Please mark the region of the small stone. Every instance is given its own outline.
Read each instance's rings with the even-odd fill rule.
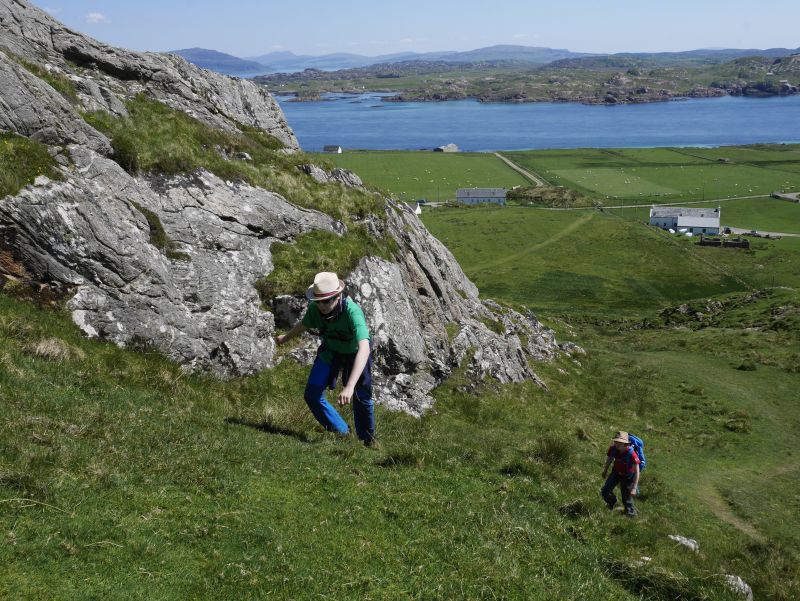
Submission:
[[[696,540],[692,539],[679,535],[668,535],[669,538],[677,543],[687,547],[695,552],[699,552],[699,545]]]
[[[753,593],[751,588],[741,577],[734,575],[726,575],[724,576],[726,584],[731,591],[737,594],[747,601],[753,601]]]

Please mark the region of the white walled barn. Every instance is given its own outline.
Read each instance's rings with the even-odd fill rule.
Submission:
[[[456,201],[462,204],[473,205],[483,203],[492,203],[505,205],[506,195],[506,189],[502,188],[462,188],[457,190],[456,195]]]
[[[697,208],[652,206],[650,210],[650,225],[665,229],[684,230],[693,234],[701,234],[716,235],[720,233],[720,218],[721,210],[719,206],[715,209],[707,208]]]

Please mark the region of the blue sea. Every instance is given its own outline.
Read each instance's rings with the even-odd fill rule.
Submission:
[[[635,105],[599,106],[574,103],[485,104],[472,100],[437,102],[382,102],[380,93],[359,95],[330,94],[315,102],[292,102],[290,97],[276,97],[305,151],[320,151],[324,145],[339,145],[346,149],[429,149],[453,142],[463,151],[477,151],[595,147],[713,146],[758,143],[800,143],[800,96],[766,98],[762,99],[734,97],[682,100]]]

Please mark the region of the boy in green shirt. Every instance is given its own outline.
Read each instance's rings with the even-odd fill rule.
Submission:
[[[306,385],[304,397],[313,415],[326,430],[344,434],[350,433],[347,424],[325,397],[325,388],[334,388],[340,369],[344,386],[338,396],[339,405],[353,403],[354,423],[357,437],[370,447],[375,441],[374,408],[371,385],[371,368],[370,337],[362,309],[346,295],[344,282],[333,272],[320,272],[315,277],[314,282],[307,292],[307,298],[311,301],[302,319],[287,334],[276,336],[276,342],[280,345],[308,330],[318,331],[322,339]]]

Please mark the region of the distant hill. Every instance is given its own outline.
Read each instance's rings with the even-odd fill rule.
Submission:
[[[785,57],[800,52],[800,48],[793,49],[781,48],[759,49],[715,49],[701,49],[677,52],[647,53],[620,53],[613,56],[620,57],[631,57],[662,62],[677,62],[689,60],[713,62],[723,62],[745,57],[758,56],[773,58]]]
[[[497,45],[463,52],[449,51],[430,52],[424,53],[408,52],[374,56],[341,53],[318,56],[304,55],[296,55],[291,52],[276,52],[248,58],[276,72],[302,71],[309,68],[323,70],[333,70],[357,68],[381,64],[389,64],[413,60],[418,61],[442,61],[458,63],[465,63],[489,61],[521,61],[536,64],[545,64],[555,60],[590,56],[585,53],[575,53],[568,50],[514,45]]]
[[[213,50],[197,48],[172,51],[198,66],[230,75],[247,76],[269,73],[290,73],[313,69],[321,71],[332,71],[404,63],[411,61],[456,63],[509,62],[539,66],[548,65],[558,68],[579,68],[596,69],[634,66],[644,62],[657,65],[688,65],[715,64],[740,58],[754,56],[773,58],[785,57],[800,52],[800,49],[773,48],[764,50],[754,49],[701,49],[678,52],[598,54],[573,52],[566,49],[512,45],[496,45],[463,52],[447,51],[419,53],[407,52],[373,56],[367,56],[349,53],[335,53],[317,56],[296,54],[290,51],[273,52],[257,56],[241,58]]]
[[[200,67],[228,75],[241,76],[249,76],[264,73],[268,70],[263,65],[257,62],[246,60],[227,54],[213,50],[200,48],[190,48],[170,51],[171,54],[175,54]]]

